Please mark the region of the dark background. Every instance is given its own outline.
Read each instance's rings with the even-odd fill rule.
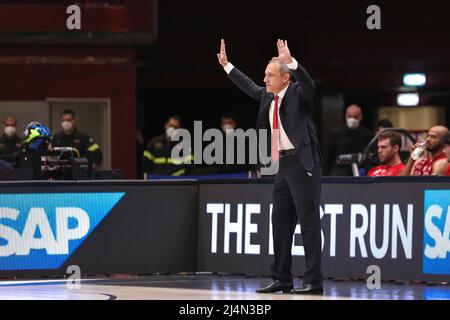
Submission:
[[[359,1],[229,1],[225,2],[205,1],[187,2],[159,1],[158,39],[157,45],[138,49],[138,99],[140,103],[138,127],[143,128],[146,139],[162,131],[162,123],[168,114],[180,114],[185,121],[186,127],[192,126],[192,120],[203,120],[206,126],[217,126],[222,112],[231,110],[238,118],[239,123],[243,128],[254,127],[258,105],[238,89],[228,80],[215,55],[218,51],[220,38],[226,38],[229,60],[258,83],[262,83],[264,69],[268,60],[277,54],[275,44],[277,38],[287,39],[292,53],[310,72],[319,88],[316,97],[316,119],[323,141],[331,128],[323,128],[321,119],[328,116],[321,108],[321,96],[343,94],[342,110],[350,103],[361,104],[365,117],[364,124],[371,129],[376,121],[376,106],[396,105],[395,96],[402,88],[402,73],[410,71],[427,72],[427,87],[421,91],[421,104],[434,104],[450,106],[450,44],[450,20],[446,12],[445,2],[439,1],[416,2],[408,1],[379,1],[375,2]],[[366,28],[366,9],[371,4],[378,4],[381,9],[382,29],[371,31]]]
[[[412,91],[402,86],[402,75],[407,72],[424,72],[427,76],[427,85],[417,90],[420,94],[420,105],[450,106],[450,24],[447,1],[432,0],[419,2],[411,1],[257,1],[81,0],[83,29],[79,32],[66,30],[66,6],[75,2],[68,0],[3,0],[0,4],[0,101],[44,100],[49,97],[72,98],[109,98],[111,102],[111,149],[112,167],[124,169],[126,179],[140,177],[139,165],[144,145],[154,136],[163,132],[163,122],[168,115],[177,114],[183,118],[185,127],[191,130],[194,120],[202,120],[204,129],[218,127],[221,113],[234,112],[240,127],[247,129],[255,126],[258,104],[234,87],[217,61],[220,38],[226,38],[229,60],[261,85],[267,61],[277,54],[275,43],[277,38],[287,39],[293,56],[310,72],[317,86],[315,98],[315,120],[322,149],[326,152],[328,136],[333,128],[343,123],[345,107],[352,103],[360,104],[364,113],[364,125],[372,130],[377,120],[377,108],[381,106],[395,106],[397,93]],[[373,3],[381,7],[381,30],[367,30],[367,7]],[[446,112],[445,126],[450,124],[450,112]]]

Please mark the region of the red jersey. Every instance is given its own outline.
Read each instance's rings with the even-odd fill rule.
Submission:
[[[398,164],[391,167],[387,165],[381,165],[373,168],[368,172],[367,176],[374,176],[372,177],[379,176],[398,176],[405,166],[406,165],[402,162]]]
[[[414,176],[426,176],[431,175],[433,170],[433,166],[435,162],[446,157],[445,153],[442,152],[434,161],[431,157],[425,158],[419,158],[416,162],[414,170],[412,174]]]
[[[450,165],[447,166],[446,176],[450,176]]]

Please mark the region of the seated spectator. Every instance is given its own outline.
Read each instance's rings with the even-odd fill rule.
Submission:
[[[0,154],[5,155],[12,155],[21,150],[22,146],[22,138],[18,136],[17,131],[17,119],[13,116],[6,116],[3,121],[3,129],[4,133],[0,136]]]
[[[447,133],[444,140],[444,152],[446,156],[447,160],[447,163],[443,162],[442,165],[439,169],[438,167],[438,172],[437,174],[441,176],[450,176],[450,132],[447,132]]]
[[[183,155],[183,159],[172,159],[172,149],[179,143],[176,141],[172,141],[171,138],[175,131],[181,127],[181,119],[177,116],[169,116],[164,125],[165,129],[165,133],[155,137],[148,143],[143,154],[142,161],[142,168],[146,179],[148,175],[160,175],[181,176],[187,174],[187,167],[184,162],[192,161],[193,159],[192,155]]]
[[[369,171],[373,168],[380,165],[381,164],[379,158],[375,157],[378,155],[378,145],[373,143],[370,148],[369,152],[369,156],[365,161],[363,165],[363,166],[367,173]],[[392,122],[390,120],[386,119],[380,119],[377,123],[375,127],[375,135],[377,135],[387,128],[392,128],[393,126]],[[402,140],[403,142],[403,137]]]
[[[221,128],[224,134],[228,133],[226,132],[233,133],[237,126],[237,122],[234,116],[230,113],[226,113],[222,115],[220,123],[221,123]]]
[[[345,154],[359,153],[364,151],[365,148],[369,143],[373,137],[373,132],[361,125],[363,117],[362,109],[357,105],[354,104],[347,107],[345,115],[346,123],[343,125],[333,130],[329,138],[329,144],[327,152],[326,163],[327,172],[333,176],[352,176],[352,170],[350,165],[346,165],[338,164],[336,160],[338,156]]]
[[[94,140],[91,136],[77,129],[75,125],[76,113],[72,110],[68,109],[64,110],[61,116],[61,123],[62,131],[54,135],[52,143],[52,147],[71,147],[77,149],[79,152],[81,157],[85,157],[89,159],[96,165],[101,165],[103,155],[98,144]]]
[[[235,136],[235,130],[237,130],[237,122],[235,117],[230,113],[224,113],[221,118],[221,127],[223,134],[223,164],[215,165],[218,169],[218,173],[224,174],[247,173],[252,167],[249,163],[249,147],[247,140],[244,145],[240,146],[239,147],[238,142]],[[227,137],[232,137],[234,142],[233,145],[235,150],[231,150],[227,144]],[[227,160],[230,155],[234,155],[232,156],[233,163],[227,163]],[[244,162],[241,164],[239,160],[241,157]],[[243,154],[239,154],[240,151]],[[245,149],[240,149],[243,147]]]
[[[380,134],[378,138],[378,154],[379,160],[383,164],[373,168],[368,172],[367,176],[398,176],[405,166],[401,160],[399,155],[399,151],[401,147],[402,142],[400,134],[394,131],[387,131]]]
[[[407,176],[419,176],[438,175],[438,169],[445,163],[447,163],[447,159],[444,150],[444,142],[449,129],[443,126],[434,126],[428,130],[426,141],[419,142],[412,146],[411,147],[411,156],[417,148],[422,148],[423,151],[420,157],[415,160],[410,157],[404,169],[400,175]]]
[[[384,130],[384,129],[389,128],[393,128],[393,125],[391,121],[387,119],[380,119],[377,123],[375,129],[375,134],[377,134]]]

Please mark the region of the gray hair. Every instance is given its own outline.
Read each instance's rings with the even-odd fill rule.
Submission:
[[[291,71],[287,65],[288,64],[281,63],[279,58],[275,57],[268,62],[271,63],[276,63],[280,65],[280,72],[282,76],[286,74],[288,74],[290,75],[290,79],[292,79],[292,75]]]

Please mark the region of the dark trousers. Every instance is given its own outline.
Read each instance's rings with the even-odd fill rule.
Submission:
[[[322,168],[320,164],[316,165],[309,176],[303,167],[297,155],[280,157],[279,170],[275,178],[273,198],[272,226],[274,249],[274,262],[271,269],[273,278],[285,282],[292,282],[291,270],[292,264],[291,250],[295,228],[298,220],[300,222],[301,232],[305,254],[305,265],[304,282],[315,285],[322,281],[321,256],[321,240],[320,207],[321,182]]]

